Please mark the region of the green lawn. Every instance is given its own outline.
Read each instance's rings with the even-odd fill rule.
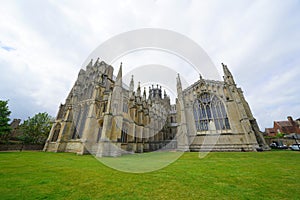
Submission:
[[[153,172],[136,174],[121,172],[107,167],[92,156],[80,156],[70,153],[20,152],[0,152],[0,199],[125,199],[290,199],[300,199],[300,152],[286,151],[270,151],[272,152],[226,153],[211,153],[202,159],[198,159],[198,153],[186,153],[175,162],[165,168]],[[125,159],[131,158],[128,155]]]

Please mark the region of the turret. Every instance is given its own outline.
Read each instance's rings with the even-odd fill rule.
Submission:
[[[157,84],[157,85],[155,88],[152,84],[152,88],[149,87],[149,98],[156,99],[162,99],[162,87]]]
[[[177,136],[178,134],[177,141],[178,149],[184,151],[188,151],[189,149],[189,140],[187,136],[188,135],[187,128],[186,119],[185,106],[183,94],[181,80],[180,81],[180,77],[179,73],[176,79],[177,79],[177,95],[178,97],[176,102],[177,110],[177,117],[179,125],[179,129],[177,131]]]
[[[86,71],[84,69],[80,69],[78,76],[78,82],[82,82],[83,82],[85,77]],[[80,83],[78,83],[78,84],[79,84]]]
[[[134,90],[134,77],[132,74],[129,88],[130,93],[131,92],[135,91]]]
[[[93,65],[93,60],[92,58],[86,68],[87,70],[91,68]]]
[[[162,94],[161,85],[158,91],[159,97],[160,98],[162,98]]]
[[[99,56],[94,64],[94,65],[96,68],[99,64]]]
[[[177,79],[177,93],[178,97],[182,97],[182,86],[180,78],[180,77],[179,73],[176,79]]]
[[[141,97],[141,93],[140,82],[138,82],[137,92],[137,96],[140,97]]]
[[[143,95],[142,100],[145,101],[146,101],[146,87],[144,87]]]
[[[115,86],[119,86],[122,87],[122,61],[120,65],[120,66],[116,79]]]
[[[122,63],[121,61],[119,70],[116,80],[118,80],[122,79]]]
[[[203,80],[203,78],[201,74],[199,72],[199,76],[200,80]]]
[[[223,78],[225,83],[229,85],[235,85],[235,83],[232,75],[227,66],[228,65],[226,65],[222,63],[224,75]]]
[[[150,86],[149,87],[149,93],[148,98],[150,99],[152,96],[152,90]],[[152,85],[152,87],[153,87],[153,86]]]

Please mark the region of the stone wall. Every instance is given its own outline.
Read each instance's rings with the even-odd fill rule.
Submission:
[[[43,150],[44,145],[29,145],[15,144],[11,145],[1,144],[0,147],[0,151],[13,151],[30,150],[34,150],[39,151]]]
[[[204,151],[202,152],[211,151],[224,151],[222,152],[231,151],[255,151],[258,146],[256,140],[253,138],[249,138],[244,135],[246,134],[231,134],[211,135],[207,134],[209,135],[198,135],[190,138],[190,140],[194,140],[191,143],[190,147],[190,151]]]
[[[284,144],[288,146],[296,143],[294,139],[284,138],[265,138],[266,143],[269,145],[274,141],[282,141],[283,143]],[[298,142],[300,142],[299,139]]]

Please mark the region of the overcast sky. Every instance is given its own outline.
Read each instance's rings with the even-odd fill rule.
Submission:
[[[134,1],[41,1],[37,0],[15,1],[1,1],[0,12],[0,100],[9,100],[9,106],[12,112],[11,117],[24,119],[38,112],[47,112],[55,116],[60,103],[63,103],[75,80],[83,62],[96,47],[113,36],[131,30],[143,28],[159,28],[171,30],[187,36],[199,44],[208,54],[220,73],[222,69],[221,63],[226,63],[234,76],[237,84],[242,88],[262,131],[267,127],[272,127],[273,120],[285,120],[288,115],[292,115],[295,119],[300,117],[300,106],[299,102],[300,94],[300,1],[287,0],[251,1],[238,0],[234,1],[169,1],[165,0],[147,1],[138,0]],[[167,56],[159,55],[149,52],[147,64],[160,64],[158,57],[163,61]],[[141,57],[131,57],[130,62],[124,64],[123,68],[133,66],[132,59]],[[169,65],[175,62],[176,58],[168,57]],[[196,82],[199,75],[195,75],[195,80],[188,79],[192,82]]]

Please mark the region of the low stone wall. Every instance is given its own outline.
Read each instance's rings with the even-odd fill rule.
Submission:
[[[215,152],[232,152],[253,151],[257,151],[258,145],[255,139],[256,138],[247,138],[245,134],[222,134],[218,135],[209,134],[205,135],[198,135],[190,137],[190,141],[192,141],[189,148],[191,152],[208,152],[210,151]]]
[[[294,139],[282,138],[265,138],[266,143],[269,145],[274,141],[282,141],[283,143],[284,144],[288,146],[296,143]],[[300,142],[299,139],[298,142]]]
[[[8,145],[4,144],[1,144],[0,147],[0,151],[15,151],[28,150],[32,150],[39,151],[43,150],[44,145],[31,145],[27,144],[29,145],[15,144]]]

